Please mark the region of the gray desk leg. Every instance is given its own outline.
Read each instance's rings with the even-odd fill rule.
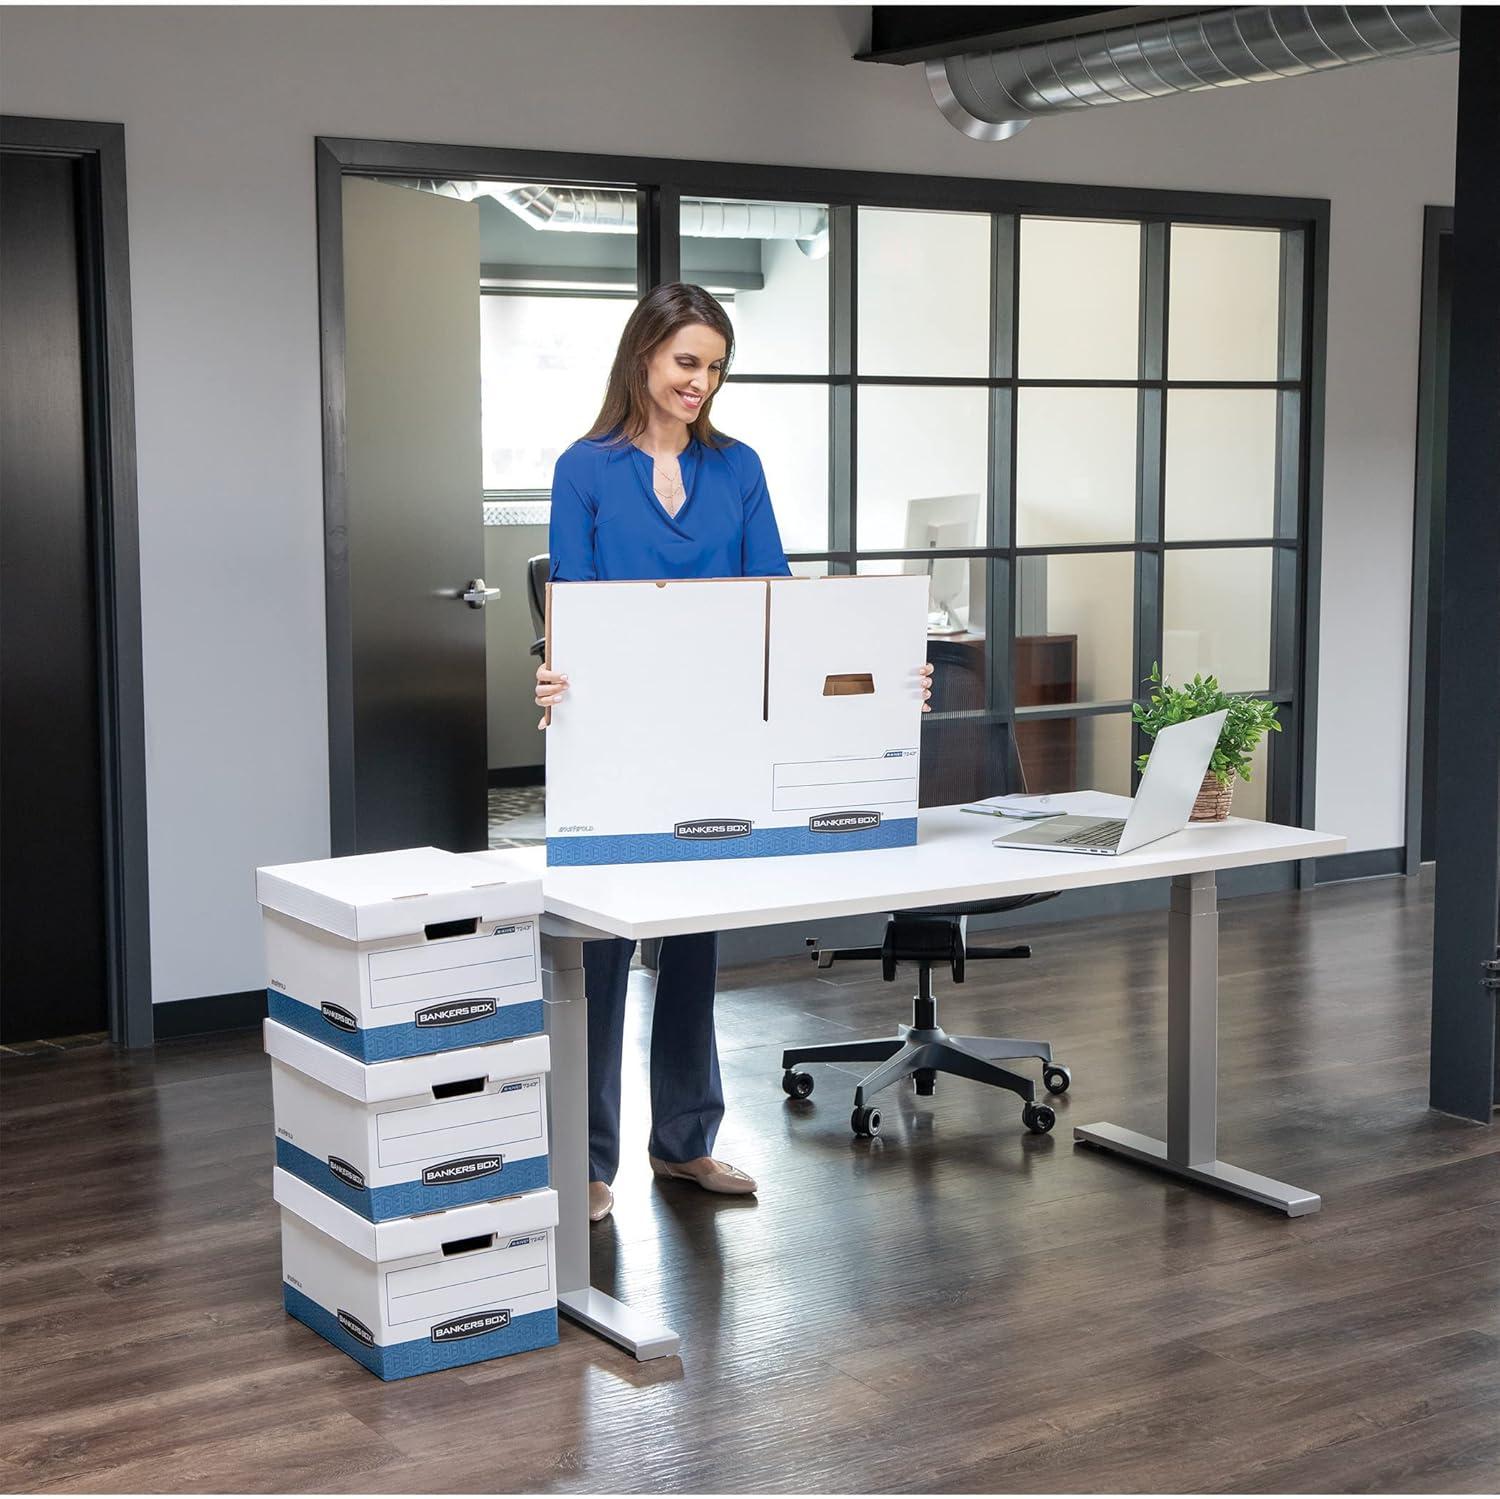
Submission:
[[[1164,1142],[1107,1122],[1074,1128],[1074,1140],[1119,1154],[1163,1171],[1274,1207],[1295,1218],[1320,1209],[1319,1195],[1217,1160],[1217,1019],[1218,919],[1214,873],[1206,872],[1173,877],[1169,917],[1167,1138]]]
[[[545,1016],[551,1051],[549,1114],[552,1182],[558,1196],[559,1220],[555,1238],[560,1312],[645,1360],[676,1355],[681,1343],[676,1333],[591,1286],[588,1203],[587,1013],[583,979],[582,941],[544,935],[542,940]]]

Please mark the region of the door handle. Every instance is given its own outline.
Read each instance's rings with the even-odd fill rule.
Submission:
[[[500,588],[487,587],[483,578],[479,577],[469,581],[465,590],[459,597],[473,609],[483,609],[490,599],[501,596]]]

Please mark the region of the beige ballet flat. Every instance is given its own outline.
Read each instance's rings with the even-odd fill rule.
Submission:
[[[590,1222],[596,1223],[601,1221],[611,1214],[614,1203],[614,1197],[610,1184],[600,1181],[590,1181],[588,1192],[588,1215]]]
[[[727,1163],[706,1157],[692,1162],[680,1163],[666,1162],[648,1154],[648,1160],[655,1175],[660,1178],[690,1181],[711,1192],[729,1195],[751,1195],[757,1192],[757,1184],[748,1174]]]

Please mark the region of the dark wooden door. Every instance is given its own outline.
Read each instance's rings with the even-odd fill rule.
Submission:
[[[484,614],[460,598],[483,568],[479,329],[479,220],[475,204],[351,177],[343,183],[345,366],[349,619],[352,647],[352,836],[338,836],[336,854],[433,845],[458,852],[487,846],[487,729]]]
[[[71,158],[7,152],[0,159],[0,827],[0,1042],[101,1031],[107,1028],[103,814],[95,584],[85,421],[85,367],[81,317],[77,161]]]

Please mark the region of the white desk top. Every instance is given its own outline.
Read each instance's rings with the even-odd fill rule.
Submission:
[[[1343,836],[1234,818],[1222,823],[1197,824],[1132,853],[1115,857],[995,848],[990,840],[1015,824],[946,807],[922,810],[916,847],[834,854],[546,869],[544,877],[545,912],[596,930],[635,939],[856,915],[1046,891],[1071,889],[1334,855],[1347,846]],[[1093,815],[1126,816],[1129,799],[1080,791],[1056,799],[1064,809]],[[544,850],[526,851],[540,861]]]

